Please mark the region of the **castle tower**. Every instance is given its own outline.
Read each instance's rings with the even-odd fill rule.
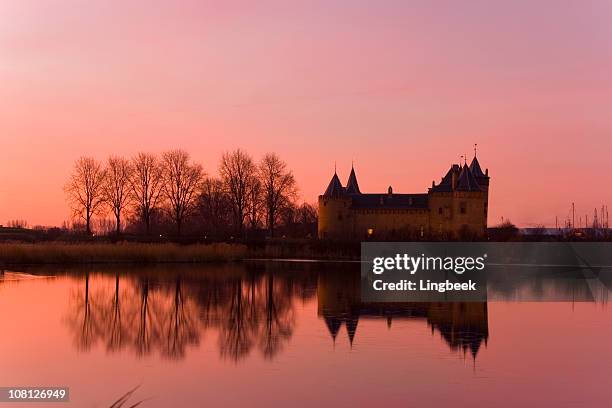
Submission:
[[[320,195],[318,201],[319,210],[318,227],[318,234],[319,238],[347,238],[352,230],[352,223],[351,200],[350,196],[342,185],[336,172],[335,171],[329,184],[323,195]],[[351,173],[354,179],[353,190],[357,185],[353,170]]]
[[[434,182],[429,190],[430,230],[441,239],[454,238],[470,239],[476,237],[482,238],[486,235],[488,208],[488,198],[489,178],[488,174],[483,173],[479,163],[475,155],[470,166],[453,164],[437,186]]]

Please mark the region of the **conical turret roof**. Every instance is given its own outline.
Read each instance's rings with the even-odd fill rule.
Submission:
[[[475,155],[469,167],[474,177],[478,178],[485,177],[486,177],[482,170],[478,160],[476,156]]]
[[[332,197],[336,197],[340,196],[344,194],[344,188],[341,183],[336,173],[335,172],[324,194],[324,196]]]
[[[359,187],[354,169],[352,166],[351,170],[347,183],[346,189],[346,193],[349,194],[361,194]]]

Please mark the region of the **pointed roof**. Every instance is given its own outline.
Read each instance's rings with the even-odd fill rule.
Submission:
[[[347,182],[346,191],[347,194],[361,194],[359,187],[354,169],[353,165]]]
[[[456,191],[481,191],[481,189],[470,169],[467,165],[463,166],[457,182],[457,186]]]
[[[478,178],[482,178],[486,177],[482,170],[478,160],[476,156],[475,155],[469,167],[474,177]]]
[[[446,174],[442,179],[440,185],[452,185],[452,177],[453,173],[459,173],[461,170],[461,165],[453,164],[450,168]]]
[[[344,188],[341,183],[336,173],[335,172],[324,194],[324,196],[332,197],[336,197],[340,196],[344,194]]]
[[[358,322],[358,317],[348,317],[345,322],[348,335],[350,344],[352,345],[353,343],[357,328]]]
[[[335,340],[340,329],[342,323],[341,320],[336,317],[332,316],[325,316],[324,320],[327,327],[333,339]]]
[[[457,164],[453,164],[449,169],[445,176],[442,179],[440,183],[432,188],[433,191],[443,192],[447,192],[452,191],[452,186],[453,174],[458,175],[461,171],[461,165]]]

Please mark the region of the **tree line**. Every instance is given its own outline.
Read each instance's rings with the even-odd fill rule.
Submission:
[[[297,185],[292,172],[284,161],[275,153],[267,153],[257,162],[245,151],[239,149],[223,154],[218,167],[218,177],[208,176],[200,163],[194,162],[185,150],[170,150],[159,155],[141,152],[129,158],[111,155],[104,163],[91,157],[81,157],[76,161],[71,175],[64,189],[75,219],[81,220],[86,234],[92,235],[94,217],[104,217],[110,214],[114,221],[114,233],[119,235],[126,231],[150,235],[159,231],[167,231],[181,236],[187,229],[190,234],[203,233],[215,238],[234,236],[245,238],[252,232],[264,232],[272,238],[279,228],[297,235],[311,234],[317,218],[315,206],[305,203],[298,205]]]

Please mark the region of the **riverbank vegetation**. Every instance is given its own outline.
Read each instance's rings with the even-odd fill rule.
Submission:
[[[193,263],[236,260],[244,259],[248,253],[246,245],[221,243],[182,245],[171,243],[61,243],[51,242],[34,244],[24,243],[8,243],[0,244],[0,265],[21,264],[72,264],[105,263]]]
[[[7,265],[98,264],[121,263],[141,264],[170,263],[199,263],[237,261],[248,259],[282,259],[347,260],[360,259],[360,242],[327,242],[316,240],[279,240],[266,242],[262,241],[243,243],[211,243],[179,244],[175,243],[97,242],[76,242],[0,243],[0,267]]]

